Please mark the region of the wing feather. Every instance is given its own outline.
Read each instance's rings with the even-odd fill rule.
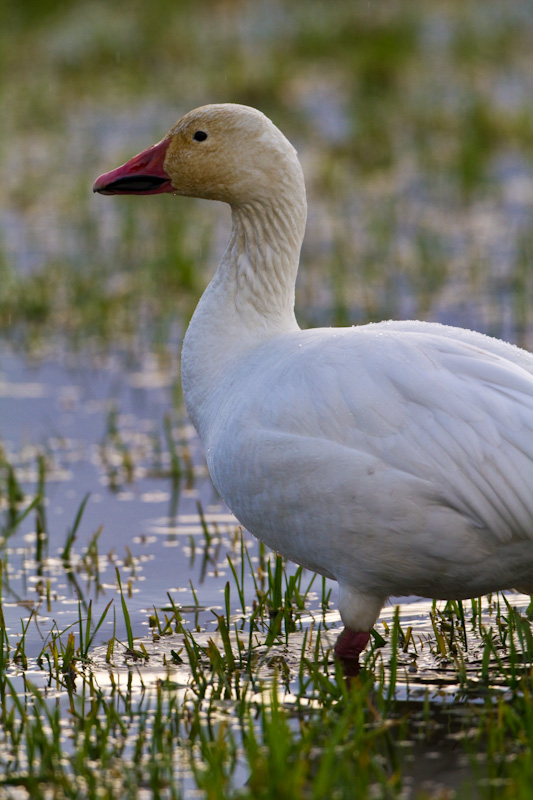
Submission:
[[[285,365],[291,381],[273,380],[265,401],[264,424],[300,435],[318,436],[354,449],[354,463],[364,452],[387,467],[431,484],[436,502],[454,509],[470,519],[475,528],[485,529],[502,542],[517,538],[533,538],[533,375],[520,364],[488,349],[486,336],[466,342],[421,331],[376,330],[377,326],[347,329],[343,335],[335,334],[326,342],[312,341]],[[410,491],[407,478],[404,490]]]

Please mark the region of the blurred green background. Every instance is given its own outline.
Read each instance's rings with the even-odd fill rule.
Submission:
[[[91,193],[93,179],[162,137],[180,115],[198,104],[229,101],[254,105],[270,116],[298,148],[307,178],[310,212],[297,295],[300,324],[344,324],[393,317],[421,317],[471,327],[533,347],[533,330],[529,305],[533,277],[533,5],[529,0],[465,2],[458,0],[303,0],[119,1],[87,0],[7,0],[0,9],[1,116],[0,249],[0,330],[16,346],[36,352],[45,347],[100,349],[119,343],[134,347],[165,348],[178,324],[178,338],[225,245],[230,213],[218,205],[168,197],[101,198]]]

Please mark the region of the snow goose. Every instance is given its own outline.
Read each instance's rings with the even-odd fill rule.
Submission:
[[[182,383],[187,410],[201,438],[214,485],[243,526],[276,551],[306,567],[339,582],[339,610],[345,627],[336,644],[337,657],[354,666],[387,597],[413,594],[442,599],[461,599],[511,587],[533,594],[533,355],[512,345],[469,330],[416,321],[392,321],[346,328],[300,329],[294,315],[294,288],[306,218],[305,182],[295,149],[268,118],[253,108],[232,104],[204,105],[184,116],[161,141],[97,180],[93,190],[102,194],[155,194],[164,192],[223,201],[231,205],[233,230],[217,271],[196,308],[182,346]]]

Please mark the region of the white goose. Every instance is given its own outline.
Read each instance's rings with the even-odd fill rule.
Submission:
[[[349,328],[300,330],[294,315],[294,288],[306,218],[305,186],[296,151],[269,119],[251,107],[225,104],[204,106],[185,115],[162,141],[96,181],[94,190],[103,194],[153,194],[165,192],[224,201],[231,205],[233,223],[229,245],[191,320],[183,345],[182,378],[186,407],[203,443],[212,480],[231,510],[245,527],[272,548],[300,564],[338,581],[340,613],[345,626],[335,648],[340,659],[357,659],[388,596],[416,594],[432,598],[462,598],[513,587],[533,594],[533,355],[514,346],[471,331],[424,322],[385,322]]]

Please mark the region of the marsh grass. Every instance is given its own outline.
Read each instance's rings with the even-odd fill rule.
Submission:
[[[100,348],[122,340],[132,348],[166,346],[176,316],[187,320],[221,250],[228,219],[216,207],[168,198],[110,200],[91,197],[90,187],[96,175],[162,135],[179,113],[201,102],[227,100],[255,104],[273,116],[298,147],[305,165],[312,215],[298,288],[300,318],[304,325],[320,322],[343,324],[415,313],[424,317],[442,313],[493,333],[529,342],[529,320],[525,307],[529,245],[527,217],[528,194],[517,178],[528,175],[533,143],[527,79],[531,20],[526,1],[514,3],[503,12],[499,3],[451,3],[379,4],[313,1],[290,3],[214,3],[209,20],[195,5],[160,2],[155,15],[138,0],[130,5],[127,25],[121,13],[97,1],[74,2],[63,8],[53,2],[31,15],[10,0],[5,5],[0,33],[4,65],[11,81],[0,81],[8,177],[0,192],[11,215],[3,220],[3,255],[0,259],[0,329],[15,342],[33,350],[46,343],[50,329],[71,348]],[[493,296],[505,293],[516,310],[514,328],[508,332]],[[489,291],[475,287],[466,313],[461,285],[473,285],[480,260]],[[495,249],[506,263],[491,264]],[[511,238],[525,241],[515,252]]]
[[[170,665],[166,678],[153,685],[148,697],[127,683],[125,690],[114,683],[99,689],[90,670],[76,678],[83,683],[69,697],[72,715],[68,726],[75,745],[65,753],[65,726],[60,725],[61,715],[43,699],[42,693],[28,684],[24,706],[8,678],[4,683],[7,708],[12,706],[5,723],[6,737],[19,754],[12,764],[20,765],[31,759],[34,768],[17,780],[16,770],[9,769],[2,786],[26,786],[33,798],[36,785],[76,794],[81,776],[94,781],[94,764],[103,770],[98,786],[108,786],[121,759],[125,784],[109,790],[109,797],[137,797],[138,781],[159,796],[179,797],[185,786],[197,786],[209,797],[324,797],[328,796],[353,797],[354,785],[363,796],[370,791],[392,797],[401,796],[408,784],[409,752],[417,743],[425,714],[440,731],[445,742],[448,737],[461,745],[473,765],[470,784],[465,785],[465,798],[477,781],[487,787],[487,796],[492,796],[492,786],[515,785],[505,765],[508,759],[515,777],[527,769],[526,753],[532,738],[528,681],[523,675],[511,707],[503,697],[487,696],[475,715],[467,704],[459,714],[455,701],[449,708],[437,699],[437,712],[431,711],[432,700],[424,707],[396,702],[389,681],[381,683],[367,670],[348,687],[338,667],[322,663],[309,651],[303,687],[287,702],[284,673],[271,650],[269,657],[270,679],[261,681],[255,673],[258,667],[244,669],[232,653],[228,658],[229,640],[224,621],[219,627],[220,647],[211,638],[205,646],[178,625],[184,644],[181,653],[188,661],[186,683],[175,679]],[[59,759],[63,762],[60,774],[50,767]],[[393,625],[393,639],[399,635],[397,617]],[[255,663],[264,669],[265,653]],[[91,758],[93,769],[88,771],[86,759]],[[487,753],[481,764],[478,752]],[[242,785],[243,771],[249,779]]]
[[[117,596],[95,615],[92,602],[79,601],[70,626],[52,628],[37,659],[26,652],[27,631],[36,621],[32,612],[15,639],[2,627],[0,646],[0,792],[6,797],[152,797],[179,798],[198,792],[208,798],[351,797],[438,797],[441,787],[452,787],[458,797],[493,797],[496,791],[508,797],[520,796],[522,782],[530,776],[533,723],[531,708],[533,648],[531,605],[518,607],[511,596],[499,594],[466,602],[432,603],[429,626],[406,608],[391,610],[378,624],[358,677],[347,680],[331,655],[339,617],[329,609],[329,591],[315,591],[316,578],[262,549],[254,560],[242,532],[226,554],[230,578],[225,584],[223,609],[214,612],[214,630],[185,622],[186,610],[168,593],[168,603],[150,614],[151,635],[137,636],[129,609],[130,587],[138,579],[133,571],[127,581],[115,570]],[[5,470],[1,497],[9,537],[4,539],[2,577],[16,531],[9,503],[31,506],[31,498],[12,488],[21,485],[15,466]],[[84,498],[66,535],[61,559],[67,574],[76,560],[76,538],[87,502]],[[110,641],[95,645],[110,613],[124,617],[125,641],[117,639],[116,624]],[[220,554],[220,535],[203,516],[200,528],[205,550]],[[98,555],[98,530],[85,550],[87,578]],[[441,761],[452,768],[447,780],[436,779]],[[2,584],[0,612],[10,589]],[[48,556],[33,567],[42,574]],[[201,594],[193,588],[194,603],[200,608]],[[35,484],[47,491],[42,478]]]

